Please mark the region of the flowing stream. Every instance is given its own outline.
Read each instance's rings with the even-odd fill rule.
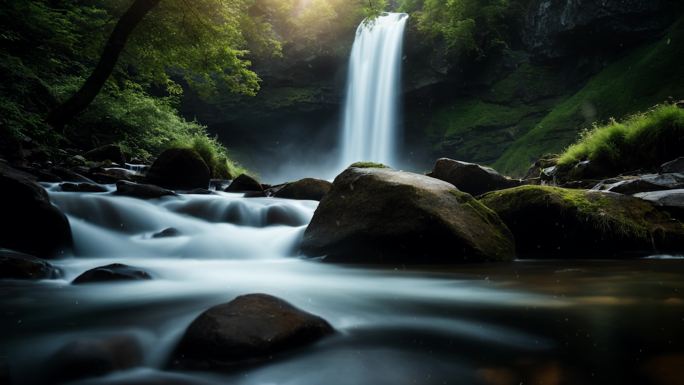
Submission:
[[[297,257],[297,245],[318,203],[267,198],[244,198],[237,194],[186,195],[146,201],[103,193],[65,193],[47,185],[52,201],[68,215],[76,244],[72,255],[54,261],[64,272],[64,278],[37,282],[1,281],[0,358],[9,363],[14,384],[52,384],[46,374],[56,351],[69,342],[88,337],[125,334],[137,338],[144,350],[144,362],[135,368],[77,382],[81,384],[291,384],[296,385],[389,384],[658,384],[653,374],[660,364],[684,353],[684,272],[678,261],[657,259],[628,262],[529,262],[415,269],[395,268],[343,267]],[[274,361],[230,373],[176,372],[167,369],[168,357],[187,326],[203,310],[243,294],[258,292],[275,295],[326,319],[340,332],[310,347],[278,357]],[[73,285],[69,283],[87,269],[116,262],[144,268],[154,277],[149,281]],[[179,237],[155,238],[154,234],[171,226],[179,231]]]
[[[347,93],[343,115],[341,169],[356,161],[371,161],[394,165],[396,158],[398,129],[398,101],[402,56],[403,35],[408,15],[403,13],[386,13],[371,21],[364,21],[358,27],[350,58],[347,85]]]

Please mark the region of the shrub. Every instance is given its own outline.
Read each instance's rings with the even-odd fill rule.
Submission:
[[[647,112],[633,115],[621,122],[613,120],[604,125],[594,125],[593,129],[582,134],[579,141],[567,148],[561,155],[558,161],[558,166],[569,166],[583,160],[589,160],[598,164],[602,167],[619,172],[643,168],[655,167],[674,158],[684,155],[684,110],[675,105],[666,104],[655,107]]]

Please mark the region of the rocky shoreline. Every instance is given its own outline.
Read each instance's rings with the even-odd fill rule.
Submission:
[[[51,203],[40,182],[60,183],[61,191],[125,195],[139,199],[173,198],[179,194],[213,194],[219,190],[242,194],[246,197],[270,197],[321,201],[305,232],[301,247],[302,257],[321,257],[324,262],[395,265],[453,264],[521,259],[633,258],[665,253],[684,254],[684,225],[681,221],[684,172],[682,157],[662,165],[657,172],[615,176],[599,180],[578,178],[577,168],[590,169],[588,164],[577,165],[571,174],[539,161],[524,180],[510,179],[487,167],[444,158],[437,161],[433,170],[426,175],[395,170],[379,164],[357,162],[341,173],[332,183],[310,178],[275,186],[261,184],[254,178],[243,174],[231,181],[210,180],[205,163],[190,150],[177,150],[161,155],[154,164],[131,170],[109,158],[78,165],[13,166],[0,161],[0,187],[9,199],[3,200],[3,234],[0,240],[0,269],[3,279],[56,279],[62,273],[47,260],[58,258],[73,244],[68,219]],[[324,319],[300,310],[278,298],[253,293],[204,311],[189,327],[168,364],[172,369],[227,370],[268,361],[286,351],[299,349],[335,332]],[[63,347],[52,373],[65,381],[136,366],[137,341],[124,335],[79,342]],[[156,279],[155,275],[134,266],[111,264],[83,272],[72,284]],[[176,237],[179,231],[167,227],[158,237]],[[85,372],[75,369],[86,365],[94,370]],[[104,184],[115,183],[116,189]]]

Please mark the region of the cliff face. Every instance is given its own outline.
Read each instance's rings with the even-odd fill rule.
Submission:
[[[674,3],[672,0],[536,0],[531,5],[528,12],[523,33],[523,40],[528,51],[540,59],[554,59],[581,54],[597,54],[604,50],[615,51],[617,47],[625,47],[651,39],[661,33],[674,20],[672,11]]]
[[[536,157],[548,152],[559,151],[574,140],[578,132],[596,120],[619,117],[662,101],[669,96],[684,98],[684,80],[678,67],[682,57],[682,23],[673,23],[681,13],[675,0],[531,0],[517,32],[518,38],[498,55],[478,62],[457,62],[445,55],[440,42],[427,40],[409,23],[406,36],[404,63],[403,132],[405,163],[402,167],[427,168],[434,158],[444,156],[493,165],[508,173],[521,173]],[[250,166],[313,154],[328,156],[335,151],[338,138],[348,59],[354,34],[351,29],[347,36],[340,36],[334,48],[325,52],[306,52],[294,47],[285,47],[284,58],[255,62],[255,68],[263,80],[259,95],[252,98],[225,96],[208,103],[191,94],[186,96],[182,108],[185,114],[206,124]]]

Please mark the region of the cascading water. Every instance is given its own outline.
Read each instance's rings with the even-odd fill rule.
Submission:
[[[371,21],[364,21],[358,27],[350,58],[346,100],[344,109],[342,138],[341,169],[356,161],[371,161],[391,164],[395,163],[397,146],[398,108],[397,108],[400,83],[403,37],[408,15],[403,13],[386,13]]]

